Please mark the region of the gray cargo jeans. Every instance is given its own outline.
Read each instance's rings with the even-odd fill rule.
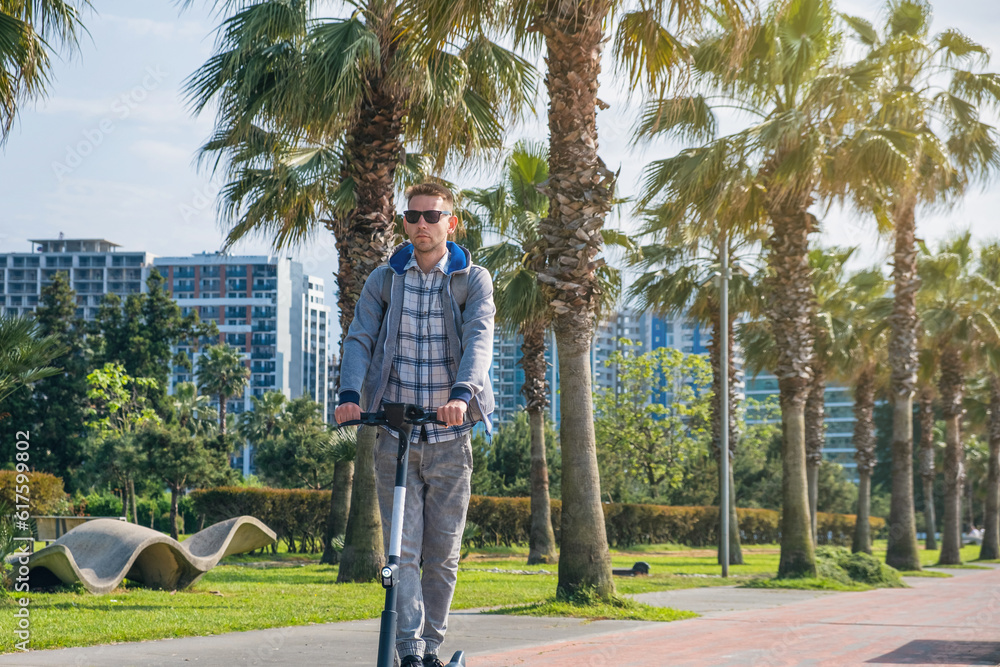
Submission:
[[[397,636],[396,647],[399,657],[437,653],[446,633],[450,607],[455,589],[462,538],[471,491],[472,457],[470,433],[455,440],[431,444],[422,440],[410,445],[397,599]],[[388,550],[398,443],[397,438],[379,428],[376,442],[375,465],[384,542]]]

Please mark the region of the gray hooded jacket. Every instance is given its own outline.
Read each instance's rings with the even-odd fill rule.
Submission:
[[[407,244],[391,256],[387,263],[376,268],[366,281],[343,347],[340,382],[340,403],[355,402],[367,411],[375,411],[380,404],[387,385],[397,343],[403,303],[404,269],[413,254],[413,244]],[[449,398],[465,400],[469,406],[469,416],[473,422],[483,421],[488,433],[491,429],[491,416],[494,409],[494,398],[489,378],[492,359],[495,309],[491,276],[487,270],[472,263],[469,251],[452,242],[447,242],[449,256],[445,292],[451,305],[451,317],[444,318],[451,352],[459,351],[453,360],[454,383]],[[468,273],[468,290],[464,308],[457,303],[452,292],[452,277],[460,273]],[[392,284],[388,312],[383,316],[382,288],[386,272],[392,272]]]

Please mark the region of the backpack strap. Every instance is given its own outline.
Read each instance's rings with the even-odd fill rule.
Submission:
[[[453,297],[458,304],[461,312],[464,313],[468,292],[468,284],[469,272],[463,272],[453,276],[451,280],[451,289]]]

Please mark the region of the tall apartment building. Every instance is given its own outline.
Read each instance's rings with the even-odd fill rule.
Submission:
[[[664,347],[676,347],[685,353],[702,354],[707,352],[704,334],[696,323],[682,319],[663,318],[647,312],[641,313],[633,309],[621,309],[603,318],[596,327],[591,349],[592,380],[594,389],[611,389],[617,385],[617,368],[605,364],[614,351],[622,349],[620,338],[630,339],[643,351]],[[491,377],[497,404],[494,422],[499,424],[508,421],[525,406],[525,401],[520,392],[525,377],[519,364],[521,337],[497,332],[494,336],[494,353]],[[555,424],[559,424],[558,357],[554,337],[550,332],[547,336],[546,358],[548,366],[550,416]]]
[[[251,396],[261,396],[268,391],[279,391],[291,399],[306,395],[321,404],[325,416],[327,412],[326,358],[330,307],[324,304],[322,279],[304,274],[301,263],[272,256],[235,256],[219,253],[203,253],[185,257],[162,257],[154,259],[154,266],[165,278],[168,289],[185,314],[197,311],[202,320],[215,322],[219,330],[219,342],[225,342],[244,354],[251,371],[250,381],[242,397],[234,397],[226,407],[233,415],[252,409]],[[253,470],[252,453],[247,446],[234,463],[248,475]],[[170,392],[180,382],[196,380],[181,367],[176,367],[171,379]],[[178,348],[192,357],[192,366],[197,374],[195,353],[189,346]]]
[[[826,429],[825,436],[824,459],[842,465],[849,477],[857,481],[856,463],[854,457],[853,431],[855,420],[853,410],[854,403],[850,388],[842,385],[828,383],[825,388],[824,400],[825,424]],[[773,396],[776,402],[779,393],[777,377],[769,373],[762,373],[754,377],[748,377],[746,381],[746,398],[762,402]],[[759,415],[747,412],[747,424],[759,423],[763,421]]]
[[[143,292],[153,258],[150,253],[135,251],[119,251],[120,245],[104,239],[31,239],[32,251],[22,253],[8,253],[0,255],[0,315],[23,315],[34,311],[38,304],[41,290],[59,272],[67,273],[71,287],[76,291],[77,316],[89,320],[95,319],[101,299],[108,293],[123,295]]]

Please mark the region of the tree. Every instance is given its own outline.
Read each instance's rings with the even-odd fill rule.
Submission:
[[[213,435],[217,428],[217,411],[210,406],[211,398],[207,395],[197,393],[197,388],[194,383],[182,382],[175,386],[172,402],[179,428],[186,430],[193,435]]]
[[[268,438],[276,436],[279,431],[282,416],[286,408],[287,399],[283,393],[278,391],[268,391],[260,397],[251,395],[252,410],[240,414],[239,432],[240,436],[256,446]]]
[[[276,0],[232,1],[238,12],[223,23],[218,52],[188,80],[188,92],[197,112],[214,100],[218,102],[216,133],[203,149],[218,165],[228,158],[229,183],[223,188],[221,207],[225,219],[234,223],[226,242],[257,234],[270,238],[277,249],[303,241],[321,224],[337,237],[340,326],[345,336],[366,278],[387,256],[392,246],[396,179],[421,167],[441,169],[449,157],[464,158],[501,147],[503,119],[513,117],[534,98],[534,71],[526,61],[484,37],[484,30],[495,9],[491,3],[455,3],[438,12],[421,0],[401,3],[361,2],[349,18],[309,21],[314,2],[300,2],[292,8]],[[382,563],[382,534],[375,495],[372,429],[362,429],[344,552],[338,573],[338,581],[367,581],[375,578]],[[403,158],[406,143],[432,155],[421,163]]]
[[[325,564],[335,564],[339,561],[340,555],[334,544],[334,539],[345,534],[349,515],[354,467],[354,462],[357,457],[357,429],[335,430],[327,454],[334,464],[331,500],[324,537],[324,549],[321,562]]]
[[[705,359],[698,355],[684,355],[679,350],[663,347],[644,352],[630,349],[630,342],[622,338],[626,351],[614,350],[606,363],[616,369],[616,387],[599,391],[594,399],[596,436],[599,449],[608,451],[610,465],[628,478],[642,481],[646,500],[652,499],[667,489],[676,488],[683,480],[683,465],[696,449],[702,447],[710,425],[710,395],[711,369]]]
[[[152,407],[164,418],[173,412],[167,396],[172,366],[178,365],[190,368],[190,361],[186,353],[173,351],[176,346],[185,342],[195,342],[206,336],[218,334],[214,323],[202,324],[195,312],[183,317],[181,309],[166,290],[165,279],[153,268],[146,282],[146,292],[128,295],[123,302],[117,294],[109,293],[103,298],[91,333],[99,334],[100,342],[96,356],[96,364],[119,363],[130,376],[153,378],[155,383],[146,387]]]
[[[919,273],[922,284],[918,300],[927,336],[939,353],[938,389],[945,426],[944,474],[945,484],[944,520],[940,558],[941,564],[961,564],[962,487],[965,475],[961,437],[961,420],[964,412],[963,403],[969,366],[976,351],[984,342],[1000,339],[1000,329],[993,315],[1000,296],[998,287],[975,273],[975,254],[970,234],[966,232],[943,242],[937,253],[932,253],[924,243],[920,243]]]
[[[612,207],[615,176],[598,156],[597,107],[605,105],[597,97],[603,45],[610,39],[605,30],[614,11],[621,10],[614,50],[627,79],[651,89],[667,84],[672,68],[685,60],[680,41],[664,27],[672,18],[679,30],[697,24],[709,4],[720,7],[730,15],[739,15],[739,3],[727,1],[669,4],[642,2],[634,9],[617,0],[574,0],[556,3],[539,0],[518,0],[509,4],[515,36],[522,43],[544,41],[547,69],[545,81],[549,96],[549,179],[544,192],[549,196],[549,212],[540,225],[541,238],[532,253],[531,263],[550,300],[559,361],[561,405],[560,434],[564,464],[561,545],[557,594],[572,597],[580,588],[593,589],[599,598],[607,600],[615,594],[604,522],[593,423],[592,393],[589,349],[601,300],[599,272],[604,219]]]
[[[858,485],[855,530],[852,543],[852,552],[871,553],[870,515],[871,505],[871,478],[877,462],[874,413],[876,396],[883,374],[879,369],[884,367],[887,350],[887,331],[884,322],[892,303],[886,299],[888,285],[880,270],[876,268],[857,272],[848,278],[843,301],[844,310],[841,314],[844,326],[832,349],[833,373],[849,382],[853,391],[855,420],[853,434]]]
[[[844,17],[863,45],[869,47],[868,61],[877,66],[879,75],[872,116],[850,150],[852,170],[866,184],[852,186],[865,208],[874,209],[882,228],[891,227],[894,235],[893,266],[894,311],[889,319],[891,327],[889,362],[891,369],[891,395],[894,408],[892,451],[892,505],[886,563],[901,570],[920,569],[915,523],[912,466],[913,454],[913,399],[917,391],[919,319],[917,309],[918,276],[916,242],[916,210],[921,204],[951,204],[969,185],[994,173],[1000,162],[995,130],[981,120],[984,112],[1000,103],[1000,81],[996,74],[981,72],[990,60],[986,48],[954,29],[930,36],[931,6],[924,0],[893,0],[887,4],[886,23],[881,35],[868,21],[854,17]]]
[[[143,461],[138,449],[135,438],[138,430],[146,424],[157,424],[162,421],[154,409],[149,406],[148,391],[156,389],[156,382],[153,378],[131,377],[121,364],[106,363],[103,367],[96,369],[87,375],[88,391],[87,395],[91,402],[87,426],[92,436],[91,447],[96,450],[88,458],[93,466],[102,474],[110,473],[121,481],[123,490],[123,504],[127,514],[134,522],[138,523],[135,492],[135,477],[143,468]]]
[[[993,339],[987,342],[985,349],[985,380],[988,387],[988,411],[987,442],[989,451],[983,537],[979,560],[991,560],[1000,558],[1000,340]],[[980,252],[979,263],[979,275],[994,286],[1000,286],[1000,243],[994,242],[983,247]],[[994,310],[994,319],[999,318]]]
[[[855,252],[855,248],[817,248],[809,251],[809,264],[813,271],[812,279],[816,301],[812,325],[814,348],[811,364],[812,378],[805,409],[805,430],[807,469],[807,482],[810,507],[811,530],[815,544],[816,539],[819,484],[819,470],[823,460],[823,450],[825,443],[825,397],[827,376],[832,372],[834,350],[838,347],[849,324],[846,319],[850,310],[852,294],[847,293],[845,265]]]
[[[250,370],[244,362],[243,355],[235,348],[226,344],[219,344],[206,347],[198,361],[197,375],[200,389],[204,392],[217,398],[218,404],[219,432],[221,441],[225,442],[227,434],[227,405],[230,398],[242,396],[250,377]]]
[[[139,430],[137,438],[146,457],[149,471],[167,485],[171,493],[170,512],[171,536],[176,540],[179,536],[177,522],[179,498],[187,487],[208,484],[216,477],[228,470],[228,461],[224,453],[208,445],[203,437],[194,435],[185,429],[167,427],[162,425],[150,424]]]
[[[506,162],[503,181],[492,188],[466,191],[462,194],[477,213],[477,229],[498,234],[503,241],[479,251],[480,262],[494,274],[496,318],[501,330],[517,334],[522,338],[520,366],[524,369],[525,379],[520,391],[525,398],[531,433],[531,523],[528,564],[557,562],[558,555],[551,517],[545,435],[545,411],[548,404],[548,391],[545,336],[551,319],[548,304],[539,286],[537,276],[525,262],[531,248],[539,239],[538,225],[548,211],[548,201],[539,188],[548,178],[547,155],[543,146],[519,142]]]
[[[323,421],[322,408],[308,397],[300,397],[289,402],[280,419],[277,435],[265,439],[257,445],[255,459],[260,476],[268,483],[287,488],[327,489],[331,486],[334,476],[334,460],[328,454],[333,445],[333,436]]]
[[[684,315],[710,327],[709,360],[712,370],[711,425],[713,452],[721,470],[720,452],[722,439],[722,401],[727,400],[730,406],[729,417],[730,498],[726,504],[720,503],[720,513],[728,506],[730,533],[729,564],[743,563],[733,478],[733,466],[739,442],[736,396],[738,378],[733,352],[734,327],[739,315],[759,316],[762,305],[757,286],[745,269],[738,268],[730,280],[728,330],[721,333],[721,295],[717,277],[721,271],[720,251],[711,232],[702,235],[699,227],[733,211],[736,198],[724,196],[723,191],[735,195],[738,188],[720,188],[718,203],[713,203],[711,210],[681,221],[675,220],[676,211],[693,209],[681,203],[686,201],[684,189],[690,183],[685,180],[682,187],[671,187],[666,202],[651,213],[643,232],[658,239],[659,243],[643,246],[635,263],[644,271],[629,290],[629,297],[638,302],[641,310],[651,309],[663,314]],[[744,239],[727,234],[725,252],[730,253],[734,264],[743,267],[738,255],[752,244]],[[729,368],[723,371],[721,361],[723,339],[729,350]],[[729,371],[729,398],[722,397],[722,373]],[[687,159],[687,154],[675,159]]]
[[[32,438],[34,460],[39,469],[46,470],[68,481],[83,462],[82,451],[85,429],[87,401],[87,388],[86,377],[91,354],[88,344],[84,338],[85,328],[83,321],[76,317],[75,292],[70,288],[66,273],[60,272],[55,275],[50,283],[42,287],[40,303],[35,312],[39,333],[44,336],[52,336],[66,352],[58,360],[64,372],[44,379],[35,384],[31,414],[32,422],[39,426]]]
[[[79,32],[84,30],[80,17],[81,10],[90,6],[89,0],[75,2],[64,0],[1,0],[0,5],[0,96],[0,146],[5,142],[22,103],[42,97],[51,77],[51,55],[59,46],[71,54],[77,49]]]
[[[774,368],[778,378],[784,428],[782,539],[779,577],[814,576],[815,561],[808,506],[805,439],[805,406],[811,385],[814,339],[811,326],[815,302],[808,258],[808,236],[818,224],[810,210],[817,196],[832,190],[840,173],[830,168],[833,148],[860,114],[872,68],[867,62],[837,66],[839,40],[830,1],[822,0],[789,0],[772,4],[764,17],[749,24],[750,39],[723,23],[722,30],[704,36],[690,49],[697,87],[756,118],[752,127],[716,139],[717,120],[706,95],[660,98],[649,111],[656,133],[703,140],[706,153],[700,178],[711,181],[710,167],[735,163],[749,164],[764,194],[762,203],[770,223],[767,243],[767,314],[778,354]]]
[[[29,317],[5,316],[0,318],[0,402],[8,397],[20,386],[29,385],[43,379],[60,373],[62,369],[49,365],[65,351],[56,336],[43,336],[37,323]]]

